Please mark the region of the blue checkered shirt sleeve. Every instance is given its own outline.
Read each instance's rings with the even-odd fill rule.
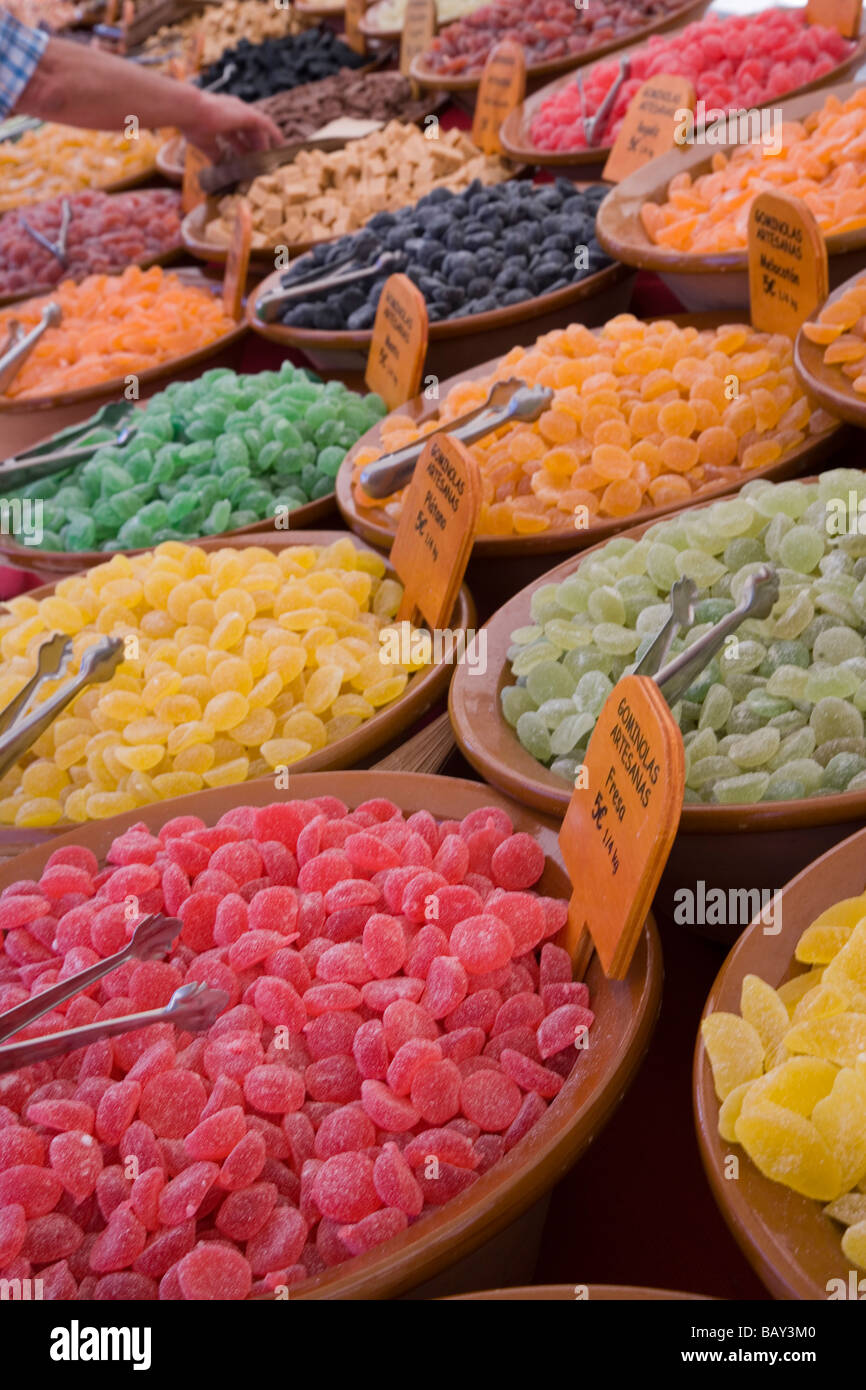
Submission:
[[[6,117],[14,108],[39,63],[49,38],[48,34],[25,25],[0,9],[0,118]]]

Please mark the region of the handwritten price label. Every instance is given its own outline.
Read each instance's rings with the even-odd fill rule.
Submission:
[[[472,141],[487,155],[501,154],[503,149],[499,136],[501,126],[510,113],[523,101],[526,82],[526,63],[524,49],[514,40],[504,40],[493,49],[484,67],[480,83],[472,131]]]
[[[380,394],[391,411],[419,393],[428,337],[428,317],[426,303],[419,289],[404,274],[396,274],[389,277],[384,286],[378,304],[365,378],[369,390]]]
[[[694,109],[695,93],[692,84],[682,76],[661,74],[646,81],[636,93],[627,111],[603,171],[603,178],[610,182],[619,182],[651,160],[670,151],[676,145],[675,132],[683,111]],[[604,131],[599,131],[599,140],[604,146]]]
[[[762,192],[753,201],[749,212],[748,243],[749,285],[752,323],[758,331],[786,333],[793,338],[800,327],[825,300],[829,291],[828,262],[825,242],[813,214],[803,202],[789,195]]]

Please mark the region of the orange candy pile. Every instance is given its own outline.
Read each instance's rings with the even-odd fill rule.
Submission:
[[[26,333],[39,323],[44,306],[50,301],[58,303],[63,314],[59,327],[47,329],[7,390],[7,398],[48,396],[139,373],[206,346],[230,332],[235,322],[224,314],[220,298],[208,289],[184,283],[178,276],[154,267],[146,271],[131,266],[120,276],[92,275],[77,284],[66,279],[47,296],[26,300],[0,314],[0,343],[6,340],[12,320],[17,319]]]
[[[730,156],[717,152],[712,158],[712,171],[694,179],[686,172],[674,176],[668,187],[668,202],[643,204],[639,216],[650,240],[661,247],[694,254],[725,252],[747,247],[749,207],[755,195],[771,189],[801,198],[812,211],[823,234],[836,234],[866,227],[866,88],[861,88],[843,104],[832,94],[802,122],[784,122],[779,152],[759,143],[739,145]]]
[[[814,344],[824,347],[823,362],[829,366],[836,365],[852,382],[853,388],[859,395],[866,395],[866,277],[862,277],[838,297],[821,309],[816,319],[805,323],[802,330],[805,337]]]
[[[161,138],[148,130],[140,130],[136,138],[128,138],[121,133],[90,130],[46,122],[37,128],[25,132],[19,139],[0,142],[0,212],[92,187],[107,188],[125,180],[145,175],[153,169]]]
[[[492,383],[513,378],[555,389],[551,405],[534,424],[512,423],[470,446],[481,472],[483,495],[479,532],[484,535],[526,535],[686,503],[696,494],[773,464],[831,421],[823,411],[813,414],[793,374],[791,341],[786,336],[757,333],[746,324],[733,324],[701,331],[666,321],[642,322],[624,313],[594,332],[579,323],[543,336],[531,348],[514,347],[487,377],[456,383],[441,403],[438,416],[421,427],[404,414],[389,415],[381,424],[382,449],[365,446],[354,455],[354,496],[359,507],[380,506],[360,488],[359,471],[383,453],[394,451],[484,403]],[[397,522],[403,502],[399,493],[384,503],[385,512]]]

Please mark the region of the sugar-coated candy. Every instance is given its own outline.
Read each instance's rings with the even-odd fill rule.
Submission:
[[[147,130],[137,130],[135,137],[44,122],[14,139],[4,140],[0,146],[0,213],[37,201],[77,192],[88,187],[99,187],[148,172],[153,166],[160,141],[155,133]]]
[[[151,1025],[42,1065],[36,1083],[23,1071],[4,1078],[0,1116],[0,1275],[33,1269],[57,1298],[231,1300],[290,1286],[376,1247],[460,1194],[526,1135],[557,1095],[579,1057],[574,1030],[592,1025],[587,986],[572,983],[570,957],[549,940],[565,925],[565,910],[531,890],[546,866],[539,844],[494,807],[442,824],[426,811],[406,817],[394,803],[376,797],[351,810],[335,797],[256,808],[236,806],[210,828],[195,817],[176,817],[154,833],[134,824],[110,845],[103,868],[87,853],[52,856],[41,878],[9,886],[0,899],[10,923],[0,953],[0,1007],[21,1003],[44,987],[45,975],[78,969],[120,949],[129,936],[126,903],[134,896],[143,912],[173,907],[184,927],[166,960],[128,962],[39,1021],[41,1030],[158,1007],[183,983],[202,979],[226,990],[230,1002],[205,1035],[180,1034],[169,1024]],[[21,952],[16,936],[47,918],[45,960]],[[841,1095],[827,1093],[822,1133],[838,1133]],[[859,1150],[846,1136],[847,1171],[859,1161]],[[757,994],[749,1006],[767,1015],[768,1002]],[[442,908],[435,921],[426,919],[431,899]]]
[[[866,894],[829,906],[800,935],[794,958],[808,965],[814,957],[821,962],[818,968],[802,971],[775,990],[754,975],[744,978],[740,1015],[719,1012],[708,1015],[702,1022],[702,1034],[720,1099],[719,1130],[727,1143],[740,1143],[763,1175],[807,1197],[830,1204],[824,1212],[845,1227],[841,1250],[848,1260],[866,1270],[866,1250],[856,1230],[865,1217],[860,1208],[866,1173],[866,1035],[863,1030],[866,977]]]

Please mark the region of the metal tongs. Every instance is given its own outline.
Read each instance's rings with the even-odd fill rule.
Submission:
[[[404,254],[394,251],[387,251],[378,256],[374,263],[367,267],[359,267],[355,258],[351,255],[331,263],[325,267],[317,266],[262,296],[257,301],[256,312],[261,321],[270,322],[278,318],[282,307],[295,301],[368,279],[373,279],[384,273],[393,273],[402,269],[406,261]]]
[[[211,83],[201,87],[202,91],[215,92],[221,90],[232,78],[236,71],[236,64],[232,63],[228,63],[222,74]]]
[[[87,686],[109,680],[124,657],[124,640],[120,637],[106,637],[83,653],[78,674],[60,688],[39,707],[22,717],[22,711],[31,703],[37,689],[44,681],[54,678],[63,664],[63,646],[58,646],[56,633],[39,650],[36,675],[11,704],[19,706],[13,713],[11,720],[7,719],[8,709],[0,716],[0,778],[12,767],[65,707]],[[51,647],[51,652],[43,660],[42,653],[45,646]],[[26,694],[26,701],[20,703]]]
[[[594,116],[587,118],[583,114],[584,106],[581,71],[578,69],[578,85],[581,102],[581,115],[584,133],[588,148],[596,145],[599,134],[604,128],[621,86],[628,79],[630,72],[630,60],[626,57],[620,59],[620,68],[619,73],[603,99]]]
[[[14,487],[25,484],[33,479],[47,476],[88,460],[100,449],[111,447],[123,447],[134,433],[134,425],[127,422],[134,409],[133,403],[118,402],[102,408],[96,415],[81,424],[60,432],[48,441],[0,464],[0,487]],[[76,442],[101,428],[114,428],[119,425],[114,438],[87,445]]]
[[[0,713],[0,734],[4,733],[22,717],[32,704],[38,690],[45,683],[65,673],[72,653],[72,640],[59,633],[55,633],[47,641],[43,642],[38,651],[36,672],[17,695]]]
[[[769,566],[763,566],[748,578],[740,603],[702,636],[674,658],[663,670],[646,668],[655,665],[655,656],[647,662],[656,645],[654,641],[635,673],[654,677],[669,705],[675,705],[723,645],[727,637],[748,618],[763,619],[769,616],[779,596],[779,581],[776,572]],[[657,655],[659,663],[665,658],[660,643]],[[662,630],[663,634],[672,620],[668,620]]]
[[[9,338],[0,357],[0,394],[6,391],[47,329],[59,325],[63,316],[59,304],[51,300],[43,309],[40,322],[24,336],[15,331],[17,325],[13,325]]]
[[[23,214],[19,214],[19,221],[25,232],[43,248],[57,259],[62,267],[66,268],[68,264],[67,247],[67,241],[71,215],[71,205],[68,198],[63,198],[61,206],[61,218],[57,242],[53,242],[42,233],[32,226]]]
[[[514,421],[535,421],[549,405],[554,394],[551,388],[529,387],[523,380],[512,378],[493,385],[486,400],[482,405],[451,422],[441,424],[438,429],[447,429],[448,434],[465,444],[470,444],[505,424]],[[427,434],[412,443],[369,464],[360,475],[361,486],[370,497],[383,499],[403,487],[410,479],[421,454],[432,436]]]
[[[671,609],[671,613],[634,669],[633,674],[638,675],[653,676],[658,672],[674,640],[681,630],[691,625],[694,615],[694,605],[698,590],[694,581],[682,576],[672,586],[669,597]]]

